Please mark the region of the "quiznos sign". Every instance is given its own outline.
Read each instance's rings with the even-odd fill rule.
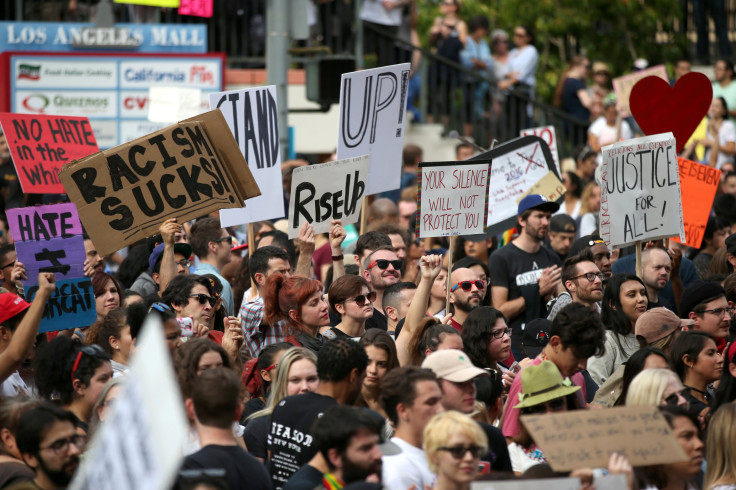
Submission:
[[[241,207],[245,200],[261,194],[258,187],[220,111],[210,111],[122,145],[73,162],[62,167],[60,178],[71,200],[77,205],[81,219],[100,253],[106,255],[138,240],[154,234],[161,222],[174,216],[184,221],[224,208]]]

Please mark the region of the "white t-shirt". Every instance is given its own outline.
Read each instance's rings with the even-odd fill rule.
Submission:
[[[736,126],[729,120],[724,120],[719,130],[718,137],[718,143],[721,147],[730,142],[736,142]],[[725,154],[724,152],[719,151],[717,157],[716,164],[716,168],[720,169],[725,162],[734,162],[734,156]],[[710,155],[709,150],[706,154],[706,161],[708,161]]]
[[[401,449],[402,453],[391,456],[384,456],[382,459],[382,481],[385,488],[392,489],[407,489],[413,484],[416,489],[424,489],[426,485],[433,489],[436,483],[436,475],[429,470],[427,459],[424,450],[411,445],[398,437],[394,437],[390,440]]]
[[[512,466],[513,472],[523,473],[531,467],[543,463],[547,463],[542,452],[538,450],[533,451],[529,453],[520,445],[512,442],[512,443],[508,445],[508,450]]]
[[[382,0],[363,0],[361,12],[361,19],[370,22],[377,24],[389,26],[401,26],[401,14],[402,8],[398,6],[388,11],[383,5]]]
[[[608,125],[604,116],[601,116],[594,121],[588,129],[588,133],[596,136],[601,147],[615,143],[617,141],[616,136],[617,129],[615,125],[611,126]],[[625,140],[633,137],[633,133],[628,123],[624,119],[621,122],[621,128],[620,139]]]

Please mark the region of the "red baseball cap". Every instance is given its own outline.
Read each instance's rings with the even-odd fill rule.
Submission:
[[[26,302],[23,298],[11,293],[0,293],[0,323],[3,323],[18,314],[26,310],[30,307],[30,303]]]

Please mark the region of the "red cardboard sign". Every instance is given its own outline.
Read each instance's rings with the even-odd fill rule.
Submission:
[[[181,0],[178,11],[179,15],[188,15],[209,18],[213,16],[213,0]]]
[[[712,167],[682,158],[678,158],[678,165],[682,198],[683,216],[686,239],[686,244],[691,247],[700,248],[716,192],[720,183],[720,177],[721,171]],[[679,241],[678,237],[672,240]]]
[[[646,135],[651,135],[672,132],[676,139],[677,153],[679,153],[707,113],[712,101],[712,88],[710,80],[703,74],[695,72],[691,72],[679,79],[673,88],[668,82],[658,77],[651,76],[638,81],[632,90],[629,101],[631,113],[642,130]]]
[[[97,143],[89,121],[87,117],[36,115],[28,115],[8,113],[0,113],[0,124],[3,129],[24,194],[25,193],[46,194],[64,194],[65,190],[59,178],[59,172],[62,165],[99,151]]]

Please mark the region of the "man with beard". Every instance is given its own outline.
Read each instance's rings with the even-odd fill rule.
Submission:
[[[462,326],[469,313],[481,304],[485,290],[485,284],[480,279],[477,274],[470,269],[466,268],[458,268],[451,273],[450,301],[451,307],[450,311],[453,315],[450,325],[459,331],[462,331]]]
[[[372,290],[376,292],[376,299],[373,303],[374,309],[373,317],[366,321],[365,328],[379,328],[386,331],[388,327],[387,323],[387,319],[383,313],[383,295],[386,288],[401,281],[401,270],[403,265],[403,261],[399,259],[391,246],[381,246],[366,257],[363,263],[363,276],[369,284]]]
[[[665,307],[675,312],[674,305],[669,302],[658,294],[667,286],[670,279],[672,264],[671,258],[669,254],[666,250],[659,248],[648,248],[642,252],[642,280],[646,286],[648,301],[648,309],[659,307]]]
[[[80,457],[86,443],[86,437],[76,433],[75,417],[69,412],[49,403],[43,403],[35,408],[28,411],[21,417],[15,437],[17,446],[25,463],[37,473],[33,481],[41,490],[53,490],[66,488],[71,481],[78,466]]]
[[[515,358],[522,359],[521,334],[525,323],[544,314],[546,302],[562,291],[560,260],[557,254],[541,246],[548,234],[551,213],[559,210],[559,204],[549,201],[542,195],[530,194],[519,202],[517,222],[521,230],[518,237],[510,243],[492,254],[490,260],[493,283],[491,290],[492,302],[509,320],[512,331],[512,352]]]
[[[573,302],[581,303],[600,313],[599,303],[603,296],[603,283],[604,275],[595,264],[590,249],[585,249],[576,255],[569,257],[565,262],[562,269],[561,279],[566,291],[559,295],[547,318],[550,322],[563,307]]]

